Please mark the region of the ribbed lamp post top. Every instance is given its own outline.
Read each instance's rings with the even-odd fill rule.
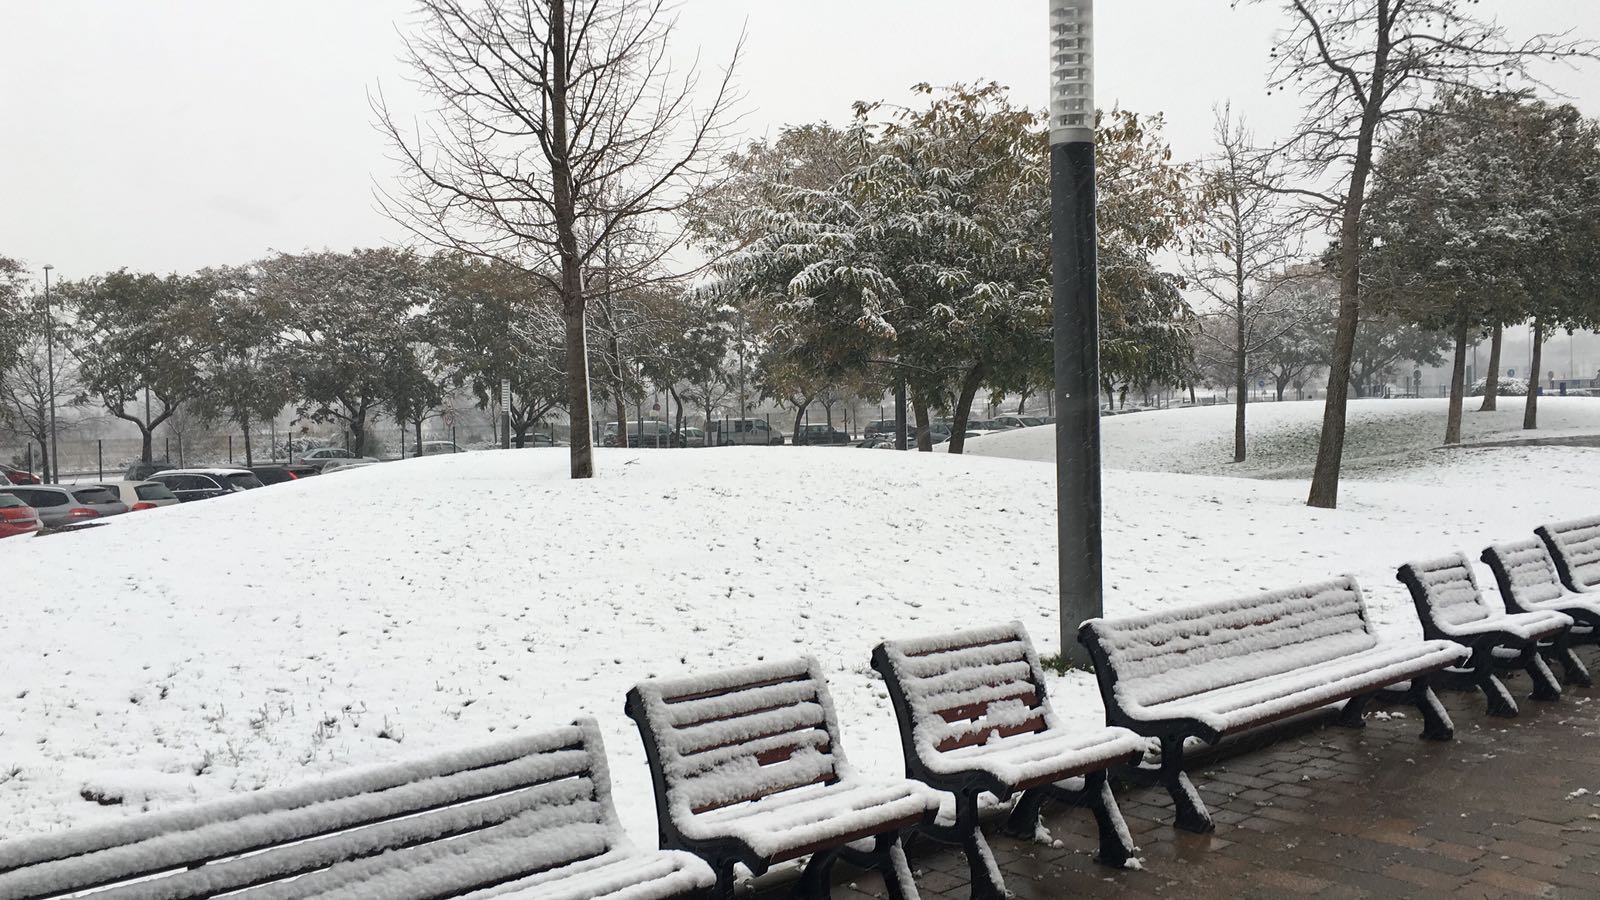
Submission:
[[[1051,143],[1093,142],[1095,107],[1093,83],[1093,0],[1051,0],[1050,13],[1051,89],[1050,93]]]

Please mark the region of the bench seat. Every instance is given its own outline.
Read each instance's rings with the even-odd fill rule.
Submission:
[[[597,726],[589,718],[567,727],[508,739],[485,746],[353,771],[281,789],[253,792],[105,824],[0,842],[0,899],[31,900],[72,896],[111,900],[183,900],[227,895],[255,900],[370,900],[432,900],[449,897],[504,897],[573,900],[666,900],[703,891],[714,883],[712,870],[693,855],[636,848],[622,830],[611,801],[609,776]]]
[[[1490,715],[1513,717],[1518,714],[1517,704],[1497,673],[1523,669],[1533,682],[1533,699],[1547,701],[1559,700],[1562,691],[1540,653],[1540,645],[1561,642],[1574,621],[1568,615],[1550,610],[1509,612],[1491,605],[1480,590],[1470,559],[1459,553],[1436,559],[1406,563],[1399,568],[1395,577],[1409,589],[1425,638],[1453,641],[1472,652],[1463,669],[1447,674],[1483,692]]]
[[[1404,683],[1423,720],[1426,739],[1449,740],[1454,728],[1428,683],[1432,676],[1469,657],[1471,650],[1446,640],[1404,641],[1380,640],[1373,629],[1358,584],[1349,576],[1220,602],[1171,608],[1121,619],[1092,619],[1080,625],[1079,640],[1089,649],[1109,725],[1124,727],[1160,741],[1160,767],[1135,770],[1163,784],[1175,803],[1177,827],[1199,833],[1213,830],[1212,820],[1182,766],[1188,738],[1214,743],[1228,735],[1345,700],[1339,723],[1359,728],[1366,703],[1380,691]]]
[[[1356,694],[1366,694],[1460,662],[1465,655],[1458,645],[1443,641],[1424,642],[1394,642],[1283,674],[1225,687],[1148,706],[1133,706],[1125,709],[1131,720],[1169,721],[1175,719],[1193,719],[1219,737],[1344,700]]]
[[[1080,731],[1046,732],[1008,737],[985,744],[955,749],[943,755],[948,758],[938,760],[937,768],[952,773],[976,770],[984,772],[1019,789],[1026,789],[1058,781],[1104,765],[1107,760],[1124,760],[1131,756],[1142,755],[1151,745],[1149,740],[1123,728],[1105,728]]]
[[[1600,594],[1570,592],[1564,584],[1546,542],[1538,537],[1493,545],[1483,551],[1481,558],[1493,574],[1503,603],[1508,613],[1514,615],[1536,612],[1557,612],[1573,620],[1572,626],[1549,646],[1542,646],[1541,652],[1562,665],[1564,682],[1588,688],[1593,682],[1588,670],[1571,648],[1576,645],[1600,644]]]
[[[750,802],[701,814],[684,824],[684,834],[707,840],[726,837],[740,841],[774,863],[812,854],[821,844],[846,843],[891,829],[905,829],[924,821],[929,808],[929,791],[909,780],[853,780],[802,787]]]
[[[809,856],[794,893],[799,897],[828,897],[832,865],[838,858],[879,872],[892,900],[914,900],[917,895],[900,841],[902,832],[931,821],[938,812],[939,795],[909,778],[875,778],[856,771],[845,758],[832,701],[819,665],[811,658],[797,658],[694,676],[643,681],[627,693],[626,712],[638,727],[654,784],[662,847],[689,851],[707,860],[715,873],[715,898],[732,900],[739,865],[758,877],[776,864]]]
[[[980,801],[987,794],[1002,802],[1017,797],[1005,829],[1014,836],[1031,839],[1041,834],[1040,805],[1051,798],[1087,807],[1096,819],[1100,840],[1097,862],[1121,868],[1135,849],[1112,792],[1106,770],[1135,761],[1151,746],[1149,741],[1125,729],[1112,727],[1071,728],[1059,720],[1049,702],[1043,672],[1029,636],[1020,623],[1010,623],[921,638],[885,641],[873,650],[872,665],[882,676],[897,716],[907,775],[955,798],[954,824],[930,824],[921,830],[932,839],[961,845],[970,870],[972,899],[991,900],[1009,896],[979,822]]]

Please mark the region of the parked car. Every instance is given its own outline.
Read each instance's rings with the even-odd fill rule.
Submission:
[[[467,452],[452,441],[426,441],[422,443],[420,452],[413,451],[411,456],[426,456]]]
[[[558,446],[552,435],[539,432],[535,432],[528,435],[525,446],[530,447],[551,447]]]
[[[189,502],[213,498],[265,486],[251,470],[222,468],[198,469],[176,469],[158,473],[150,478],[167,486],[180,501]]]
[[[868,424],[863,434],[864,438],[870,438],[884,436],[892,438],[895,432],[896,424],[895,419],[881,419],[872,421]],[[914,427],[908,421],[908,427]]]
[[[672,431],[667,423],[655,420],[635,421],[626,422],[627,443],[629,447],[652,448],[684,447],[684,436]],[[603,445],[613,447],[617,446],[618,425],[614,421],[606,425],[603,437]]]
[[[314,476],[322,471],[314,465],[302,464],[289,464],[287,465],[268,465],[254,466],[249,470],[265,485],[272,485]]]
[[[1045,417],[1013,415],[996,416],[991,422],[992,426],[995,430],[1001,430],[1025,427],[1033,427],[1046,424]]]
[[[781,445],[785,443],[785,437],[781,431],[771,427],[765,419],[755,418],[723,419],[712,424],[715,428],[715,440],[712,442],[718,446],[735,445]]]
[[[150,463],[136,462],[129,465],[126,470],[123,477],[127,481],[146,481],[153,475],[159,472],[170,470],[177,467],[166,461],[155,461]]]
[[[330,447],[323,447],[306,451],[300,455],[299,462],[303,464],[315,466],[323,471],[357,462],[376,463],[377,459],[356,454],[344,448]]]
[[[835,429],[831,424],[805,424],[794,434],[792,442],[795,446],[810,445],[843,445],[851,443],[852,439],[848,433]]]
[[[0,465],[0,477],[15,485],[36,485],[41,483],[41,479],[27,470],[5,465]]]
[[[44,528],[60,528],[75,525],[126,512],[128,508],[105,489],[97,486],[45,485],[0,487],[0,492],[15,497],[34,509]]]
[[[120,501],[129,507],[129,511],[139,511],[167,506],[177,505],[180,501],[165,484],[154,481],[120,481],[103,483],[96,485],[110,492]]]
[[[0,538],[18,536],[35,533],[41,529],[42,524],[38,513],[21,498],[5,493],[0,493]]]
[[[703,429],[691,427],[685,427],[681,432],[685,447],[696,448],[702,448],[706,446],[706,434]]]

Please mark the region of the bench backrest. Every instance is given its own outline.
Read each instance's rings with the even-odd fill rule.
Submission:
[[[1481,558],[1494,576],[1503,601],[1508,612],[1515,613],[1526,612],[1541,604],[1557,600],[1566,594],[1554,562],[1544,541],[1537,537],[1520,541],[1493,545],[1484,550]]]
[[[660,825],[665,831],[695,815],[815,784],[835,782],[850,770],[839,745],[837,720],[822,672],[814,659],[806,657],[675,679],[655,679],[638,684],[628,693],[626,709],[639,728],[655,784]]]
[[[1600,516],[1596,516],[1542,526],[1536,529],[1536,533],[1546,544],[1562,582],[1569,590],[1581,592],[1600,589]]]
[[[872,666],[884,676],[903,734],[909,773],[921,771],[923,761],[945,752],[1018,735],[1043,731],[1056,723],[1046,696],[1043,673],[1031,641],[1020,622],[918,639],[882,642],[872,653]]]
[[[500,850],[487,862],[452,873],[437,873],[441,896],[451,896],[594,857],[627,843],[612,806],[603,749],[593,720],[584,719],[571,726],[472,749],[358,770],[287,788],[247,793],[215,802],[137,816],[110,823],[0,842],[0,899],[13,900],[54,897],[121,884],[116,896],[159,898],[204,897],[270,883],[283,897],[301,897],[386,875],[417,881],[410,873],[385,873],[380,853],[439,842],[455,854],[492,842]]]
[[[1448,635],[1452,627],[1482,620],[1494,615],[1495,611],[1484,598],[1477,582],[1469,559],[1462,553],[1431,560],[1411,562],[1400,566],[1396,576],[1409,590],[1428,639]]]
[[[1377,645],[1360,590],[1353,576],[1344,577],[1215,603],[1173,607],[1128,618],[1088,620],[1081,626],[1078,639],[1090,649],[1109,716],[1118,707],[1149,706],[1240,683],[1281,674],[1365,650]]]

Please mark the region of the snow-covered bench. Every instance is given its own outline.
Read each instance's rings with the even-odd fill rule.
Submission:
[[[1359,728],[1364,706],[1377,691],[1409,681],[1408,698],[1422,713],[1425,739],[1450,740],[1454,727],[1428,684],[1429,676],[1468,657],[1468,649],[1446,641],[1380,641],[1372,629],[1360,590],[1353,577],[1340,578],[1223,602],[1178,607],[1121,619],[1092,619],[1081,624],[1078,639],[1090,650],[1108,722],[1160,740],[1160,768],[1148,773],[1167,788],[1175,803],[1177,827],[1201,833],[1213,829],[1209,813],[1181,767],[1185,740],[1191,736],[1212,744],[1227,736],[1339,701],[1347,701],[1339,723]]]
[[[1542,526],[1536,529],[1536,533],[1546,544],[1562,584],[1573,593],[1600,593],[1600,516],[1590,517]]]
[[[1559,700],[1562,691],[1539,652],[1539,644],[1557,642],[1572,624],[1571,618],[1557,611],[1541,610],[1513,613],[1492,608],[1482,595],[1469,559],[1460,553],[1445,557],[1403,564],[1396,576],[1410,591],[1426,640],[1451,640],[1472,650],[1465,665],[1467,681],[1485,694],[1489,714],[1509,718],[1518,715],[1518,706],[1496,672],[1518,669],[1526,671],[1533,683],[1532,699],[1546,701]]]
[[[654,781],[662,847],[692,851],[708,860],[717,874],[716,897],[732,898],[738,864],[758,876],[777,863],[810,857],[794,893],[802,897],[827,897],[831,866],[837,858],[881,872],[893,900],[915,900],[917,893],[899,840],[902,832],[933,820],[940,796],[921,783],[901,778],[872,778],[856,772],[846,761],[827,684],[815,659],[800,658],[689,677],[647,680],[628,692],[626,711],[638,726]]]
[[[166,900],[227,896],[264,900],[299,898],[412,900],[464,896],[484,889],[505,900],[667,899],[704,891],[713,883],[709,867],[689,854],[635,848],[624,835],[613,808],[603,748],[593,720],[582,719],[571,726],[462,751],[360,770],[288,788],[254,792],[207,804],[137,816],[111,823],[0,842],[0,898],[11,900],[72,896]]]
[[[872,653],[872,666],[882,674],[898,719],[908,776],[956,797],[954,826],[931,825],[924,831],[933,838],[963,846],[972,873],[973,898],[1005,897],[1003,879],[995,868],[978,821],[980,795],[988,793],[1003,801],[1020,792],[1006,829],[1018,837],[1033,838],[1039,830],[1040,803],[1052,796],[1089,806],[1098,821],[1100,842],[1099,862],[1121,867],[1134,849],[1107,779],[1107,767],[1137,761],[1149,741],[1125,729],[1104,727],[1070,731],[1057,719],[1048,700],[1038,657],[1022,624],[1014,623],[921,639],[883,642]],[[1081,786],[1059,784],[1082,776]]]
[[[1589,688],[1593,682],[1584,664],[1571,649],[1573,645],[1600,644],[1600,595],[1571,593],[1565,589],[1546,545],[1539,537],[1521,541],[1492,545],[1484,550],[1481,558],[1493,573],[1506,610],[1512,614],[1552,610],[1569,616],[1575,624],[1551,646],[1542,650],[1562,664],[1565,682]]]

